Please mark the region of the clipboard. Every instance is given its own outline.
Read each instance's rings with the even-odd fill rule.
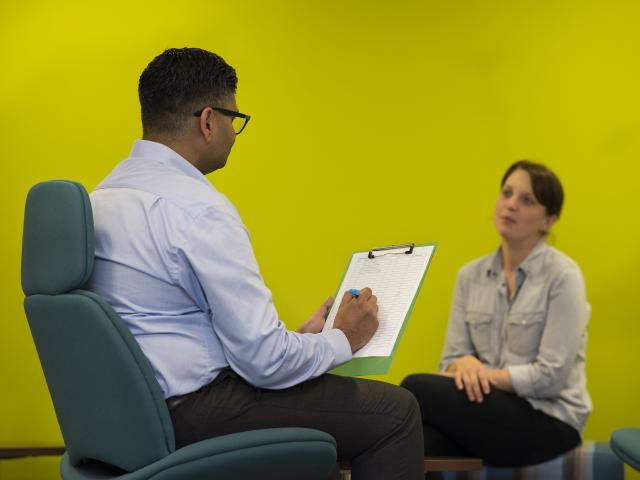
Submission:
[[[347,376],[381,375],[387,373],[389,369],[410,315],[436,249],[437,243],[417,244],[413,243],[376,248],[366,251],[353,253],[342,278],[335,296],[335,301],[328,315],[323,330],[331,329],[344,293],[352,288],[361,289],[369,286],[378,299],[379,310],[378,317],[380,325],[369,343],[355,353],[352,360],[332,370],[331,373]]]

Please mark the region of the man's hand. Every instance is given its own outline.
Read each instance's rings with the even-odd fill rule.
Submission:
[[[329,296],[323,303],[309,318],[303,325],[298,328],[298,333],[317,333],[321,332],[323,328],[325,323],[326,317],[334,301],[333,297]]]
[[[447,370],[449,375],[454,377],[456,385],[459,390],[465,390],[469,401],[481,403],[483,400],[483,395],[488,395],[490,392],[490,386],[492,383],[490,379],[490,369],[483,364],[474,356],[468,355],[460,358],[451,364]]]
[[[372,292],[370,288],[363,288],[357,297],[348,292],[345,292],[333,325],[344,332],[350,344],[352,352],[354,353],[368,343],[378,327],[378,320],[377,315],[378,311],[377,298]]]

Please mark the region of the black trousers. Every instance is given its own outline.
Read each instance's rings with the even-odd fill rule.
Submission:
[[[578,431],[561,421],[534,409],[527,401],[515,394],[495,389],[479,404],[470,402],[465,392],[457,389],[453,378],[440,375],[417,374],[407,377],[401,385],[414,394],[421,408],[423,424],[425,454],[432,456],[468,456],[482,459],[486,464],[498,466],[527,466],[552,459],[578,446],[581,441]]]
[[[353,479],[372,480],[381,479],[424,479],[422,425],[419,408],[414,397],[404,389],[387,383],[326,374],[293,387],[281,390],[270,390],[253,387],[231,370],[224,370],[212,383],[185,397],[182,402],[170,408],[178,448],[207,438],[253,429],[283,427],[308,427],[324,431],[332,435],[337,441],[338,460],[351,460]]]

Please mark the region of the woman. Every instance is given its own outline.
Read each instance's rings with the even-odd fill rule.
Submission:
[[[543,165],[521,160],[510,166],[503,178],[493,220],[502,241],[497,252],[469,263],[461,269],[457,279],[444,350],[440,365],[443,375],[416,374],[406,378],[402,385],[413,393],[420,403],[424,427],[425,453],[431,456],[469,456],[482,458],[487,464],[502,466],[524,466],[549,460],[577,446],[581,442],[580,433],[591,410],[591,401],[586,389],[585,366],[586,328],[589,317],[582,274],[576,263],[564,254],[546,244],[545,237],[560,215],[563,199],[562,187],[555,174]]]

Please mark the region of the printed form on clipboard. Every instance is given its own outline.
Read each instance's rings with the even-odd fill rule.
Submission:
[[[379,327],[370,341],[353,355],[352,360],[334,369],[331,373],[353,376],[385,374],[389,368],[434,253],[437,244],[425,244],[419,245],[407,244],[380,248],[353,254],[345,272],[323,330],[331,329],[344,293],[350,289],[362,289],[369,286],[377,298],[379,310],[378,315]]]

